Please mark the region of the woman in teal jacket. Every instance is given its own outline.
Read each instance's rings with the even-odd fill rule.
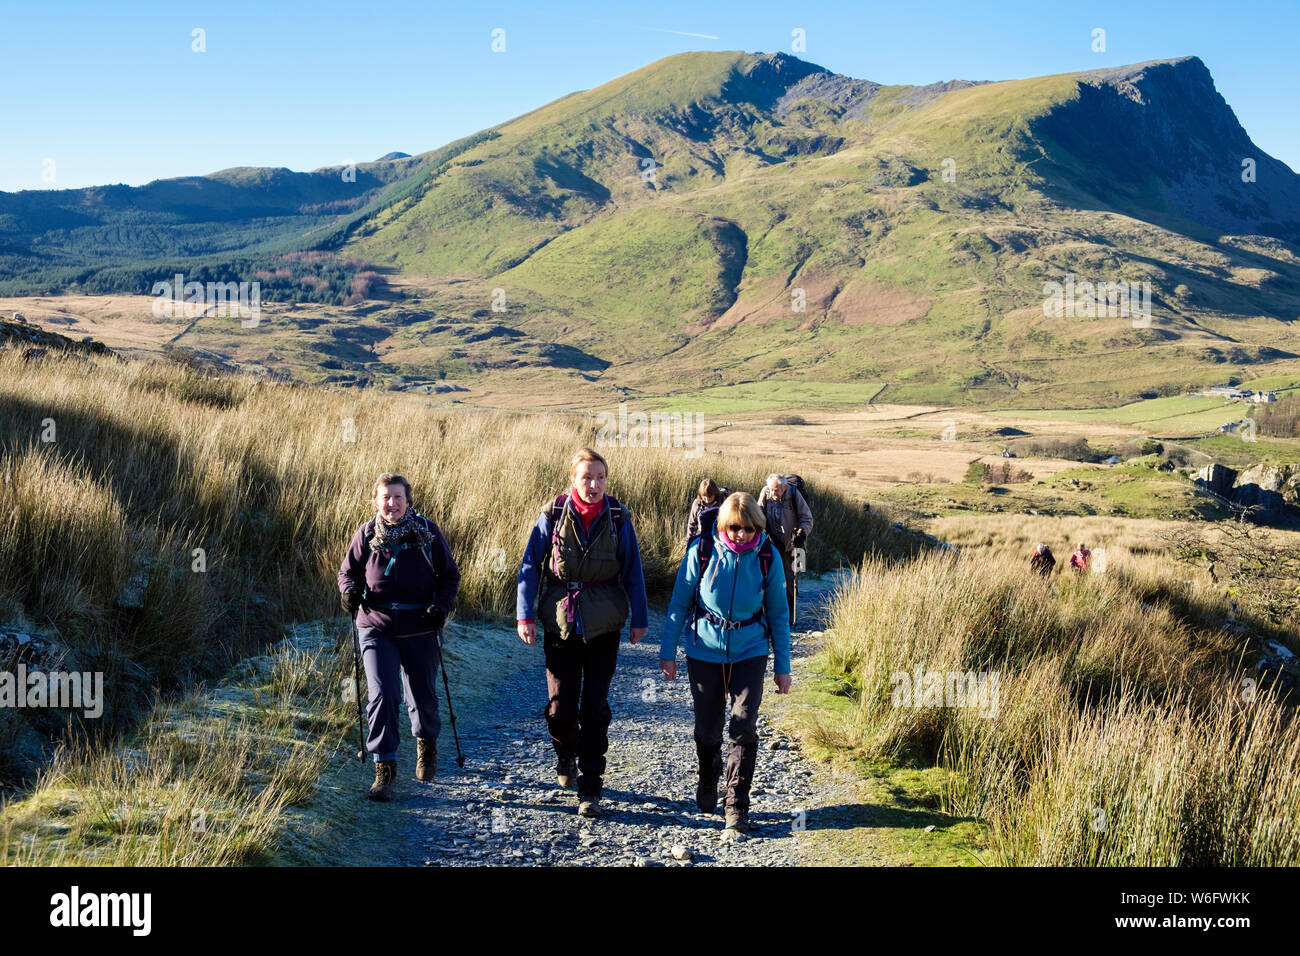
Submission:
[[[697,804],[703,812],[717,809],[718,779],[723,771],[721,752],[723,722],[729,702],[729,753],[726,765],[726,828],[747,831],[750,789],[758,750],[757,720],[769,652],[775,656],[774,679],[778,693],[790,692],[790,634],[783,565],[764,534],[765,516],[748,493],[733,493],[720,506],[714,528],[706,528],[701,538],[689,547],[676,579],[660,650],[660,666],[666,680],[676,679],[678,638],[683,636],[695,717],[694,734],[699,762]]]

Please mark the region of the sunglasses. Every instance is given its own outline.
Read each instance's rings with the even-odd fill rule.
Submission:
[[[753,533],[755,529],[745,526],[734,524],[728,526],[728,530],[732,532],[741,532],[741,531]]]

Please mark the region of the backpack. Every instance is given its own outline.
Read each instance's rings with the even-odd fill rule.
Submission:
[[[373,550],[371,543],[376,533],[376,519],[371,519],[366,524],[363,536],[363,545],[366,550]],[[384,573],[385,578],[394,564],[397,552],[417,547],[414,543],[406,542],[384,550],[393,552]],[[432,543],[421,549],[423,556],[433,569],[432,554]],[[416,511],[416,516],[424,523],[426,531],[433,533],[428,518]]]
[[[795,488],[811,510],[811,502],[805,488],[805,485],[802,477],[796,474],[792,474],[783,476],[789,486]]]
[[[570,495],[567,491],[557,496],[544,512],[549,516],[552,527],[551,536],[552,576],[555,568],[558,564],[559,534],[560,521]],[[611,495],[605,494],[608,500],[614,548],[617,553],[619,532],[626,520],[625,510],[619,501]]]
[[[412,542],[406,542],[383,550],[393,552],[384,571],[385,578],[390,573],[400,551],[420,547]],[[377,519],[372,518],[367,522],[363,535],[363,559],[365,550],[373,552],[372,541],[375,535]],[[432,543],[419,549],[434,574],[436,593],[438,575],[432,560]],[[427,531],[432,532],[428,518],[417,511],[416,516],[423,522]],[[363,585],[362,591],[364,599],[368,599],[370,594],[368,586]]]
[[[714,535],[720,506],[713,506],[702,511],[699,516],[701,532],[688,542],[688,553],[691,548],[695,548],[699,556],[699,571],[692,601],[691,612],[692,628],[696,625],[700,617],[704,615],[700,598],[703,577],[714,550]],[[766,588],[774,558],[771,538],[765,535],[763,543],[759,550],[759,559],[764,591]]]

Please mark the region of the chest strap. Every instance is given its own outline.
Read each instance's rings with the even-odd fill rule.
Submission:
[[[760,610],[744,621],[732,621],[708,611],[697,605],[696,612],[696,619],[703,618],[725,630],[736,630],[761,621],[764,617],[764,611]]]

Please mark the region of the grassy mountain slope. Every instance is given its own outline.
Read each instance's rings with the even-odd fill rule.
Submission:
[[[246,249],[319,248],[402,275],[406,298],[398,307],[365,310],[386,368],[467,376],[507,368],[534,368],[654,395],[777,377],[826,382],[887,381],[892,400],[1039,404],[1065,387],[1071,401],[1116,404],[1148,391],[1300,371],[1288,327],[1300,314],[1300,177],[1253,145],[1196,57],[1007,82],[888,86],[835,74],[787,55],[728,52],[675,55],[430,153],[370,165],[347,198],[318,174],[244,170],[144,188],[226,200],[245,220],[203,219],[182,202],[143,216],[191,215],[167,236],[196,229],[195,250],[227,249],[242,229]],[[1072,275],[1080,282],[1150,282],[1152,322],[1136,328],[1129,317],[1044,316],[1044,284]],[[21,234],[16,198],[0,196],[1,243]],[[72,225],[78,210],[66,201],[46,217]],[[102,225],[69,228],[82,248]],[[53,227],[31,242],[53,251],[60,240]],[[143,239],[129,239],[132,254],[158,251]],[[136,270],[113,280],[140,283],[147,273]],[[1243,180],[1243,160],[1254,161],[1254,179]],[[491,349],[463,347],[487,336]]]
[[[787,56],[703,53],[678,55],[505,124],[412,208],[390,216],[349,248],[410,272],[476,277],[509,293],[511,324],[534,338],[563,342],[613,363],[603,374],[637,388],[691,388],[762,377],[789,366],[820,380],[887,379],[898,397],[956,401],[974,391],[1006,401],[1074,376],[1100,401],[1128,397],[1141,388],[1221,380],[1229,370],[1289,359],[1285,324],[1300,315],[1300,186],[1294,173],[1253,146],[1197,58],[1000,83],[887,87],[835,75]],[[1152,328],[1134,328],[1128,318],[1045,318],[1043,285],[1069,273],[1087,281],[1151,282]],[[1256,157],[1257,181],[1241,182],[1241,157]],[[807,311],[793,311],[800,289]]]

